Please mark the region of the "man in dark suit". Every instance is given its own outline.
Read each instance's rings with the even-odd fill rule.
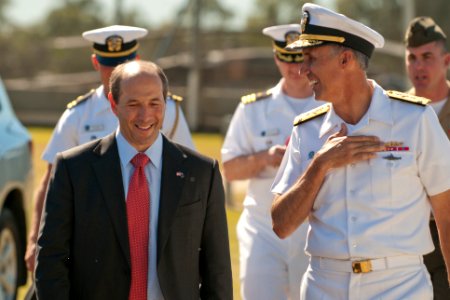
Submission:
[[[168,83],[163,71],[152,62],[134,61],[118,66],[111,75],[109,100],[113,111],[119,119],[119,126],[116,132],[106,137],[58,154],[55,166],[48,189],[38,242],[37,263],[35,274],[38,299],[232,299],[231,271],[222,181],[217,161],[210,159],[184,147],[171,142],[159,132],[163,121],[166,95]],[[134,161],[139,157],[147,163],[140,165]]]

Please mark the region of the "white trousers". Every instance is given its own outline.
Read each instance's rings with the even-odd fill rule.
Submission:
[[[304,300],[393,300],[433,300],[433,292],[430,277],[424,264],[422,263],[413,266],[399,267],[357,274],[349,272],[334,271],[322,269],[316,265],[310,264],[307,271],[303,277],[301,288],[301,299]]]
[[[264,216],[256,214],[252,214],[245,208],[240,217],[237,227],[237,234],[239,243],[240,259],[240,288],[242,300],[299,300],[300,296],[300,285],[302,276],[308,266],[309,258],[304,251],[308,224],[306,223],[299,227],[295,233],[286,239],[282,240],[276,236],[272,229],[270,216]]]

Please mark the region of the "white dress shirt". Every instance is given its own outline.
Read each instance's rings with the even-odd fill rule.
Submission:
[[[157,139],[144,153],[150,158],[150,162],[145,166],[145,172],[150,192],[150,207],[149,250],[148,283],[148,295],[147,299],[152,300],[157,300],[164,299],[160,288],[157,273],[156,263],[157,255],[157,243],[158,221],[158,216],[160,200],[160,192],[162,168],[162,159],[163,141],[162,136],[160,133]],[[125,195],[127,195],[129,183],[134,170],[134,168],[130,161],[138,152],[135,148],[131,146],[121,133],[119,128],[116,132],[116,138],[120,160]]]

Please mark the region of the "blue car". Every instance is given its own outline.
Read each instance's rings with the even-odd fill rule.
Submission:
[[[3,84],[0,79],[0,299],[16,299],[17,288],[27,282],[27,272],[24,260],[24,256],[26,248],[27,226],[29,221],[28,214],[31,210],[33,186],[33,173],[31,152],[32,148],[32,143],[30,135],[27,130],[17,118],[12,108]]]

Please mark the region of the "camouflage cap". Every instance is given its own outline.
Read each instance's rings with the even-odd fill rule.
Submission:
[[[420,16],[422,17],[417,17],[410,22],[406,31],[405,36],[404,42],[407,47],[418,47],[425,44],[435,41],[441,40],[446,41],[447,37],[439,25],[438,26],[432,18],[428,17]]]

